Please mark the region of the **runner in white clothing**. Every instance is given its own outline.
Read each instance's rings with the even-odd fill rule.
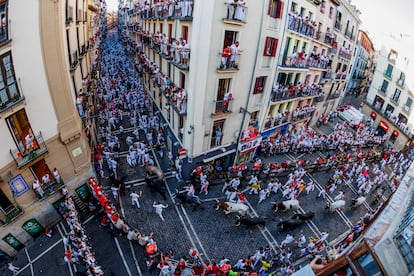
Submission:
[[[155,212],[158,214],[162,221],[165,221],[164,216],[163,218],[162,213],[163,209],[167,208],[168,206],[169,205],[164,205],[160,203],[156,204],[158,203],[154,201],[153,206],[155,208]]]
[[[139,194],[135,191],[134,191],[130,194],[131,198],[131,202],[134,207],[136,205],[139,210],[140,208],[139,197],[140,199],[142,192],[141,190]]]

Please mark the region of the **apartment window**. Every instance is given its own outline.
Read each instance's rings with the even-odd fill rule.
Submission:
[[[21,153],[25,154],[34,149],[38,148],[38,144],[35,138],[31,127],[26,113],[24,109],[22,109],[12,115],[6,119],[7,124],[13,136],[13,138]]]
[[[398,117],[398,121],[404,123],[405,125],[408,121],[407,116],[406,118],[403,114],[399,113]]]
[[[7,1],[0,1],[0,17],[1,21],[0,34],[0,42],[8,40],[8,18]]]
[[[266,37],[266,40],[264,50],[264,56],[270,56],[274,57],[276,56],[276,52],[278,43],[278,39],[271,37]]]
[[[65,8],[66,15],[65,13],[66,17],[66,24],[69,24],[73,22],[73,6],[69,5],[69,0],[66,0],[65,6],[66,10]]]
[[[211,138],[211,142],[210,146],[213,147],[220,146],[222,143],[223,135],[223,131],[224,127],[225,119],[221,119],[223,120],[218,120],[213,122],[213,125]]]
[[[182,33],[181,35],[184,41],[185,39],[188,43],[189,40],[188,39],[188,26],[182,26]]]
[[[375,96],[374,103],[373,101],[374,108],[378,110],[382,110],[382,109],[384,102],[383,98],[379,97],[380,96]]]
[[[387,68],[386,73],[387,76],[391,77],[393,69],[393,65],[389,64],[388,64]]]
[[[225,94],[230,91],[231,79],[229,78],[225,79],[219,79],[217,91],[216,102],[216,106],[215,113],[224,111],[228,110],[228,106],[225,106],[223,100]],[[226,103],[227,105],[229,104],[227,103]]]
[[[397,88],[395,91],[393,96],[392,99],[393,100],[396,102],[400,101],[399,100],[400,94],[401,94],[401,90]]]
[[[180,87],[185,89],[186,78],[184,77],[186,77],[184,73],[180,73]]]
[[[41,183],[43,189],[48,193],[50,193],[54,191],[57,183],[53,176],[53,174],[50,170],[44,159],[41,159],[30,167],[30,169],[35,178]],[[46,175],[50,176],[49,177],[50,182],[45,184],[44,180]]]
[[[388,116],[394,115],[393,114],[393,113],[395,109],[392,105],[388,104],[385,110],[385,114]]]
[[[13,64],[12,59],[11,52],[8,52],[1,56],[0,57],[0,68],[1,72],[0,85],[0,108],[2,108],[9,103],[18,99],[20,95],[17,85]]]
[[[331,6],[330,5],[329,13],[329,17],[332,18],[334,12],[334,8]]]
[[[399,80],[403,81],[404,83],[405,79],[405,74],[406,73],[402,72],[400,74]]]
[[[279,0],[270,0],[269,3],[268,13],[270,17],[275,18],[280,18],[282,17],[283,7],[284,4],[283,1]]]
[[[382,86],[381,87],[381,91],[385,93],[386,93],[389,83],[387,80],[383,80]]]
[[[239,32],[232,31],[228,31],[226,30],[225,32],[223,45],[223,49],[227,47],[228,46],[230,46],[237,41],[238,33]]]
[[[160,33],[163,34],[163,23],[160,23]]]
[[[407,100],[405,105],[406,109],[409,109],[407,110],[411,109],[412,103],[413,103],[413,99],[411,98],[407,98]]]
[[[267,76],[260,76],[262,77],[257,77],[255,82],[254,91],[253,89],[253,94],[259,94],[263,92],[265,87]]]
[[[259,111],[254,111],[253,113],[252,111],[249,122],[249,127],[256,127],[257,125]]]
[[[381,275],[381,272],[378,265],[370,253],[366,253],[366,254],[359,258],[358,261],[363,270],[366,275]]]

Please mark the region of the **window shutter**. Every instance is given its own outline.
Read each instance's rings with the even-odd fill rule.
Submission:
[[[271,56],[275,57],[276,56],[276,52],[278,43],[278,39],[274,38],[274,39],[271,51]]]
[[[283,8],[284,4],[283,1],[278,1],[278,3],[276,13],[276,18],[281,18],[282,16]]]
[[[268,13],[268,15],[271,15],[272,8],[272,4],[274,0],[269,0]]]
[[[268,54],[267,50],[269,46],[270,40],[271,38],[270,37],[266,37],[266,43],[265,41],[264,51],[263,55],[265,56],[269,56],[269,52]]]

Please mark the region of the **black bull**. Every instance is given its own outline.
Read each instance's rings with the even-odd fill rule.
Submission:
[[[153,179],[147,175],[145,177],[145,181],[149,188],[151,193],[159,193],[163,198],[165,202],[167,199],[166,194],[166,190],[165,183],[163,179],[159,180],[160,179]]]
[[[193,207],[193,211],[195,211],[199,206],[202,210],[203,209],[201,201],[198,197],[188,195],[185,191],[179,192],[177,189],[176,191],[173,195],[173,198],[177,198],[181,201],[178,203],[183,204],[188,204]]]

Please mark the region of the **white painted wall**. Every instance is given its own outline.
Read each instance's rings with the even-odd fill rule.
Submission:
[[[23,9],[21,1],[9,1],[8,14],[11,27],[11,48],[16,80],[20,78],[22,91],[26,100],[26,111],[33,131],[36,135],[41,131],[45,140],[58,134],[57,127],[57,120],[51,100],[47,83],[42,56],[40,41],[39,18],[39,4],[37,0],[25,0]],[[0,127],[0,135],[2,143],[2,149],[0,152],[0,168],[13,160],[8,150],[17,148],[15,143],[4,119],[6,118],[1,118]],[[7,52],[8,48],[1,52]]]

